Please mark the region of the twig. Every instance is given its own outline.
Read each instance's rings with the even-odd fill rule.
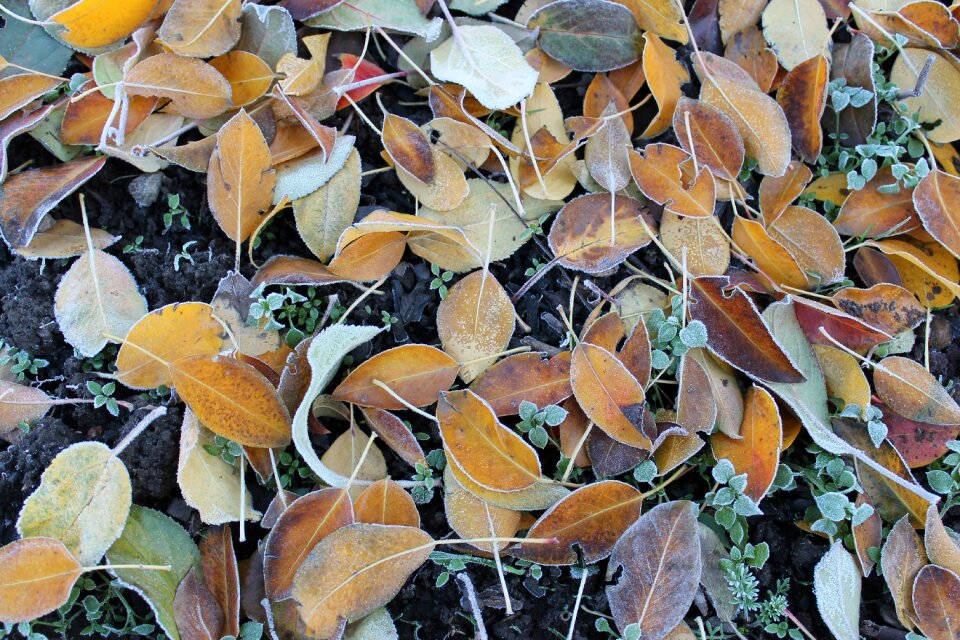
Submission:
[[[464,594],[467,599],[474,617],[477,628],[477,640],[488,640],[488,636],[482,616],[482,612],[478,603],[474,586],[466,571],[456,572],[456,578],[459,583]]]

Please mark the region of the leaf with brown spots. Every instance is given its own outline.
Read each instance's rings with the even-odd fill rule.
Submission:
[[[644,389],[614,354],[598,346],[582,342],[574,349],[571,360],[571,384],[575,397],[586,415],[611,437],[622,443],[636,448],[650,450],[653,443],[641,430],[645,398]]]
[[[587,485],[575,491],[545,512],[529,530],[528,538],[556,538],[559,542],[555,544],[521,544],[511,549],[510,553],[515,556],[538,564],[557,565],[570,565],[577,562],[579,556],[574,550],[574,545],[579,546],[585,563],[592,564],[607,557],[620,537],[640,516],[643,496],[636,488],[624,483],[610,480]]]
[[[884,422],[888,428],[887,437],[901,454],[908,466],[912,469],[924,467],[945,455],[949,451],[946,444],[951,440],[955,440],[960,434],[960,425],[948,426],[929,425],[910,420],[898,415],[881,403],[875,403],[884,413]]]
[[[538,482],[540,478],[540,463],[536,451],[515,433],[499,422],[489,405],[473,392],[467,390],[441,394],[437,409],[437,417],[444,448],[448,458],[448,464],[455,464],[472,480],[482,487],[492,490],[507,492],[527,488]]]
[[[932,640],[956,640],[960,635],[960,577],[951,570],[932,564],[921,568],[914,582],[912,599],[916,615],[916,623],[925,636]]]
[[[424,184],[431,184],[436,176],[436,161],[433,149],[428,138],[418,126],[408,119],[392,114],[386,114],[383,124],[382,144],[394,163],[404,169],[415,178]]]
[[[834,303],[845,312],[860,319],[892,336],[917,327],[924,321],[926,313],[914,295],[902,287],[893,284],[879,283],[867,289],[848,287],[839,290],[833,296]]]
[[[819,287],[843,281],[846,264],[844,248],[841,240],[834,227],[819,212],[800,206],[788,206],[767,229],[770,237],[782,245],[794,259],[812,286]]]

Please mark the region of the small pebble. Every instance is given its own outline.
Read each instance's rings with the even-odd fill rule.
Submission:
[[[143,174],[133,179],[130,183],[128,187],[129,192],[139,207],[144,208],[149,207],[157,201],[160,193],[162,175],[160,172]]]

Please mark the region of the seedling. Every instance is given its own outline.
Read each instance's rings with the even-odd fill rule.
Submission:
[[[88,390],[94,397],[94,407],[97,408],[105,407],[110,414],[114,416],[119,416],[119,407],[116,399],[112,397],[116,389],[116,384],[112,381],[102,385],[96,381],[88,380],[86,384]]]
[[[181,205],[181,198],[179,194],[167,194],[167,203],[168,209],[163,215],[164,233],[170,230],[174,222],[179,222],[182,227],[187,230],[191,230],[190,214],[188,210]]]

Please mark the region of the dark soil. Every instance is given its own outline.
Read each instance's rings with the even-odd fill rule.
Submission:
[[[207,207],[204,177],[172,166],[162,172],[158,199],[146,208],[137,206],[127,188],[140,172],[120,161],[113,160],[84,188],[91,224],[123,237],[110,251],[130,268],[152,308],[181,300],[209,301],[233,263],[233,246],[216,225]],[[0,545],[17,538],[15,523],[22,501],[38,486],[42,471],[60,450],[87,438],[114,445],[144,416],[149,405],[168,404],[168,414],[148,428],[121,456],[131,473],[135,502],[169,513],[195,535],[201,530],[198,517],[181,499],[176,481],[181,406],[169,396],[150,397],[118,386],[116,397],[136,406],[116,418],[87,404],[57,406],[16,445],[0,444]],[[52,396],[62,398],[90,397],[84,382],[95,378],[63,340],[52,315],[55,287],[72,261],[29,262],[16,257],[0,244],[0,338],[49,362],[36,383]],[[505,640],[543,640],[566,637],[578,585],[568,569],[545,569],[541,579],[507,576],[515,614],[506,617],[495,571],[471,564],[467,570],[477,589],[490,638]],[[814,566],[827,548],[826,541],[794,526],[811,502],[807,493],[778,494],[764,502],[765,515],[751,521],[751,538],[770,544],[770,561],[761,573],[761,593],[774,588],[777,578],[791,578],[790,609],[818,638],[830,635],[820,623],[810,586]],[[384,288],[385,295],[369,297],[370,315],[358,308],[352,320],[379,324],[381,311],[388,311],[399,320],[392,329],[358,351],[355,360],[404,342],[438,344],[434,321],[438,296],[428,288],[433,276],[423,262],[411,257],[412,262],[402,264]],[[418,571],[389,606],[402,638],[440,639],[475,636],[468,607],[454,578],[440,589],[434,586],[443,567],[430,562]],[[531,328],[530,336],[548,344],[558,345],[564,330],[555,309],[569,301],[569,280],[559,271],[543,279],[517,304],[517,312]],[[956,380],[960,363],[960,317],[955,306],[935,318],[930,357],[931,371],[945,380]],[[879,577],[865,580],[861,632],[868,637],[902,638]],[[414,202],[391,171],[365,178],[360,215],[375,207],[412,212]],[[310,256],[295,232],[291,215],[283,214],[271,224],[256,255],[260,261],[279,252]],[[494,274],[511,294],[527,280],[524,271],[536,259],[548,258],[531,242],[509,260],[491,266]],[[388,110],[422,122],[429,118],[429,109],[398,104],[420,100],[409,88],[396,83],[379,91]],[[382,166],[380,140],[356,118],[347,131],[355,136],[365,170]],[[560,83],[557,93],[566,114],[578,114],[589,77],[575,74]],[[12,144],[10,167],[31,159],[37,166],[54,162],[49,154],[25,135]],[[161,217],[166,208],[166,194],[178,194],[191,215],[192,231],[176,224],[165,234]],[[441,538],[448,533],[439,496],[420,509],[425,529]],[[602,574],[588,579],[583,607],[604,614],[607,610]],[[709,485],[693,472],[668,490],[672,498],[703,495]],[[593,616],[581,611],[575,639],[598,638]],[[54,216],[80,220],[77,199],[72,196],[55,209]],[[247,543],[238,546],[241,558],[251,555],[263,530],[251,525]],[[336,34],[330,50],[359,49],[355,36]],[[183,261],[175,271],[173,256],[194,239],[193,263]],[[646,249],[632,259],[659,271],[656,251]],[[354,300],[356,289],[331,287],[320,294],[339,293],[341,302]],[[140,235],[144,251],[125,255],[120,249]],[[608,278],[591,278],[600,288],[607,289],[624,276],[623,271]],[[270,492],[256,489],[250,481],[259,510],[265,509]],[[574,323],[578,326],[590,309],[578,303]],[[380,111],[370,99],[363,107],[376,121]],[[702,615],[709,622],[712,612],[693,608],[688,621]],[[390,467],[400,476],[411,471],[393,460]],[[500,13],[511,16],[519,2],[513,2]],[[341,112],[333,123],[341,127],[348,113]],[[923,359],[922,339],[912,357]],[[392,71],[393,55],[380,64]],[[431,431],[414,417],[417,430]],[[806,445],[805,435],[794,447]]]

